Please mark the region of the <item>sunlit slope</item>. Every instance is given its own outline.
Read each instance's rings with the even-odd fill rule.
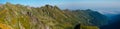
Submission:
[[[1,23],[0,24],[0,29],[12,29],[12,27],[8,25]]]
[[[81,29],[99,29],[99,27],[95,26],[82,26]]]

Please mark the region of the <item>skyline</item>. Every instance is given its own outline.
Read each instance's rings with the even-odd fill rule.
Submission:
[[[9,2],[13,4],[20,4],[34,7],[38,7],[46,5],[46,4],[53,5],[53,6],[56,5],[62,9],[67,9],[67,8],[72,10],[79,9],[91,9],[95,11],[97,11],[104,14],[119,14],[120,12],[120,1],[119,3],[120,0],[18,0],[20,1],[16,0],[0,0],[1,5],[2,4],[6,4],[4,3]]]

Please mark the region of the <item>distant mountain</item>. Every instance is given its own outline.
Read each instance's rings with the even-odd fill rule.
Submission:
[[[116,19],[116,21],[120,21],[120,14],[119,14],[115,16],[113,16],[113,19]]]
[[[0,23],[3,24],[7,25],[14,29],[73,29],[76,24],[81,24],[83,26],[96,26],[97,27],[102,25],[106,23],[107,19],[107,17],[95,11],[89,10],[72,10],[74,11],[66,10],[62,10],[60,9],[56,6],[47,5],[40,7],[36,7],[38,8],[33,7],[25,6],[18,4],[15,5],[10,3],[5,3],[7,4],[3,4],[0,8]],[[0,28],[2,28],[1,26]]]
[[[120,22],[120,14],[116,14],[118,15],[113,16],[111,21],[114,21],[111,23],[116,23]]]
[[[91,25],[99,26],[104,25],[108,23],[108,17],[99,13],[100,12],[89,10],[91,9],[86,9],[88,10],[76,10],[72,12],[76,12],[76,17],[77,15],[80,19],[83,18],[81,21],[84,22],[85,18],[87,22],[85,23],[91,23]]]
[[[120,27],[120,14],[118,15],[113,16],[113,20],[110,21],[114,21],[113,22],[107,25],[101,27],[101,29],[120,29],[119,25]]]

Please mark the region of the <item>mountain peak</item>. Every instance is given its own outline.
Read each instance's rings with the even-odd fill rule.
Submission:
[[[10,2],[6,2],[6,5],[10,5],[11,3]]]
[[[0,8],[2,5],[3,4],[0,4]]]
[[[53,8],[53,6],[47,4],[47,5],[44,6],[48,8]]]

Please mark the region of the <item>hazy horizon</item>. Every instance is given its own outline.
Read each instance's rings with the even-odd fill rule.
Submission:
[[[90,0],[92,1],[88,0],[0,0],[1,5],[2,4],[6,4],[4,3],[9,2],[13,4],[18,4],[30,6],[34,7],[38,7],[43,6],[47,4],[52,5],[56,5],[62,9],[71,9],[72,10],[81,9],[85,10],[86,9],[92,9],[93,11],[97,11],[103,14],[119,14],[120,12],[119,8],[120,10],[120,1],[119,3],[120,0]]]

